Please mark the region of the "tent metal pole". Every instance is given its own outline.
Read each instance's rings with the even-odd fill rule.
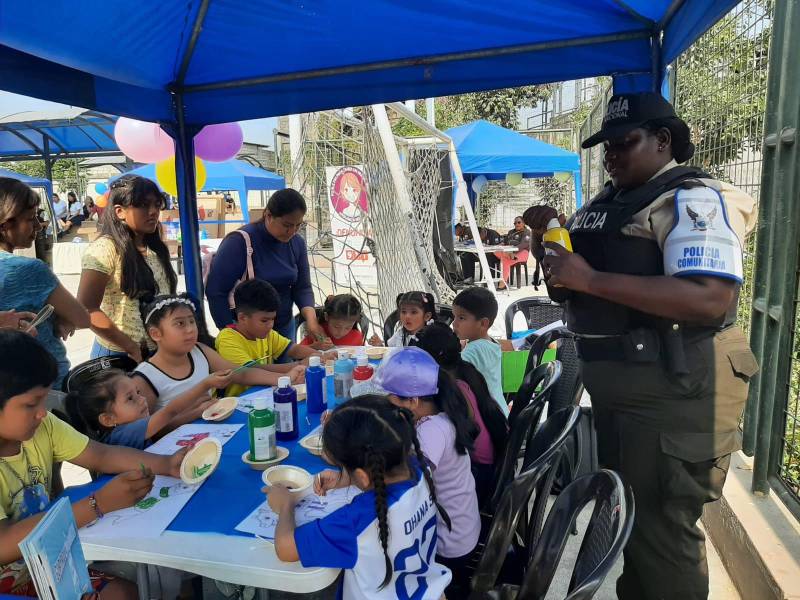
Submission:
[[[371,72],[380,70],[413,67],[420,67],[462,60],[475,60],[564,48],[579,47],[597,44],[619,42],[650,38],[652,34],[651,28],[605,35],[503,47],[416,57],[362,64],[311,70],[221,82],[183,86],[180,91],[185,94],[190,93],[239,88],[290,81],[306,80],[337,75]]]
[[[176,79],[176,83],[178,87],[182,86],[189,68],[191,60],[193,56],[199,36],[202,30],[203,25],[209,6],[210,0],[202,0],[201,4],[194,22],[191,35],[186,50],[182,59]]]
[[[43,142],[42,153],[45,171],[45,178],[51,182],[51,194],[52,192],[52,161],[50,157],[50,152],[49,137],[44,135]],[[57,244],[58,236],[58,227],[55,218],[55,214],[52,205],[52,196],[46,199],[46,203],[49,214],[49,219],[52,225],[51,229],[52,233],[52,242]]]
[[[193,139],[199,128],[188,129],[185,120],[183,99],[180,94],[175,94],[174,98],[177,123],[167,124],[166,131],[175,139],[175,162],[182,241],[182,249],[186,286],[187,290],[198,302],[203,303],[203,292],[202,269],[200,253],[198,215],[195,180],[195,160]]]

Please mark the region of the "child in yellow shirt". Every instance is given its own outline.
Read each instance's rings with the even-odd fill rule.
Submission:
[[[272,385],[276,385],[279,377],[288,373],[292,378],[292,383],[301,383],[304,379],[304,370],[291,363],[275,364],[284,355],[292,359],[307,362],[308,357],[321,354],[308,346],[297,345],[273,329],[280,300],[277,292],[271,284],[262,280],[252,279],[241,283],[234,291],[234,298],[236,322],[228,326],[217,336],[215,345],[218,353],[228,361],[240,365],[253,361],[260,361],[254,366],[276,374]],[[226,394],[237,396],[246,390],[246,386],[234,384],[227,389]]]
[[[46,396],[58,373],[56,362],[50,353],[31,336],[12,330],[0,330],[0,594],[36,596],[30,576],[22,561],[18,544],[39,522],[49,504],[54,463],[68,461],[90,470],[105,473],[122,473],[86,498],[72,504],[77,527],[82,527],[102,517],[106,513],[131,506],[147,495],[152,487],[154,474],[177,476],[185,450],[168,457],[119,446],[110,446],[92,441],[46,410]],[[104,590],[113,597],[137,597],[133,583],[113,579]],[[101,578],[93,578],[97,590],[105,583]]]

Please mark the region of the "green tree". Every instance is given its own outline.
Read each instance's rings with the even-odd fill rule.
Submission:
[[[54,182],[58,183],[61,189],[73,190],[77,192],[80,197],[80,191],[85,189],[87,182],[87,178],[85,170],[77,160],[73,159],[64,159],[54,161],[52,167],[52,177]],[[46,177],[44,162],[43,160],[35,160],[31,161],[19,161],[6,163],[5,166],[10,170],[32,177],[42,178]]]
[[[766,94],[769,42],[771,35],[771,20],[765,17],[771,13],[773,0],[750,2],[746,12],[728,14],[681,56],[677,63],[675,105],[679,114],[689,125],[696,148],[693,163],[716,176],[724,178],[725,165],[740,158],[746,149],[759,147],[763,133],[763,118],[766,108]]]
[[[476,120],[483,119],[503,127],[517,129],[517,113],[520,108],[532,107],[542,100],[549,98],[552,91],[552,84],[533,85],[464,94],[437,98],[435,103],[436,119],[436,128],[443,130]],[[406,120],[401,120],[393,127],[395,134],[408,137],[425,135],[424,132]],[[417,113],[426,117],[425,101],[417,101],[416,106]]]

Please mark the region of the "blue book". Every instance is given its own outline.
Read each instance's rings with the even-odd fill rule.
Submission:
[[[70,502],[67,498],[62,498],[51,506],[44,517],[19,545],[20,550],[33,579],[39,598],[45,600],[74,600],[91,591],[91,583],[89,578],[87,564],[83,554]]]

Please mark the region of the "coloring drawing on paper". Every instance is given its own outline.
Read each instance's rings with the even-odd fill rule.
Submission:
[[[103,519],[93,525],[80,529],[82,539],[113,537],[128,537],[147,538],[159,536],[178,514],[201,484],[189,485],[176,478],[157,475],[154,480],[153,488],[148,495],[133,506],[106,514]]]
[[[184,447],[191,446],[208,437],[215,437],[223,446],[244,424],[186,424],[166,435],[145,450],[157,454],[172,454]]]
[[[319,496],[312,494],[302,499],[295,508],[295,515],[296,525],[300,526],[316,519],[322,518],[351,502],[353,498],[361,492],[358,488],[352,486],[345,488],[331,490],[324,496]],[[249,533],[272,540],[274,536],[279,516],[271,510],[266,500],[259,506],[234,529],[238,531]]]

